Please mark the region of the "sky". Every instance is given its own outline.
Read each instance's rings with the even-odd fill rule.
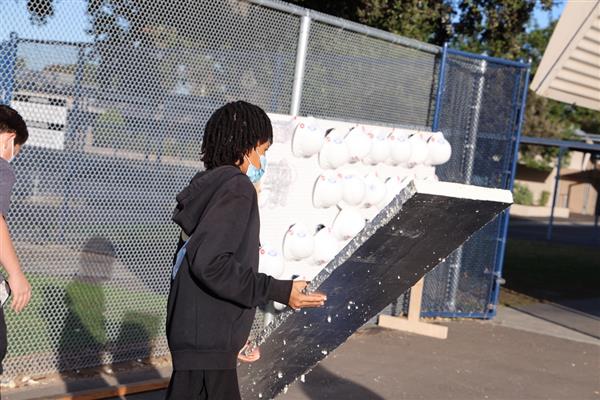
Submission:
[[[566,4],[567,0],[553,0],[553,7],[551,11],[544,11],[539,4],[536,7],[534,14],[534,21],[538,24],[540,28],[544,28],[548,26],[550,22],[554,20],[559,18],[563,11]]]
[[[20,38],[54,40],[72,42],[89,42],[93,39],[85,32],[90,27],[86,13],[87,0],[55,0],[55,15],[48,19],[47,23],[41,26],[37,26],[31,23],[30,16],[26,8],[27,0],[0,0],[0,42],[9,38],[12,31],[17,32]],[[48,50],[43,57],[37,57],[33,54],[25,55],[28,60],[28,67],[39,70],[48,64],[66,62],[74,56],[71,51],[52,52]],[[545,27],[554,19],[558,18],[564,8],[566,0],[555,0],[553,8],[551,12],[544,11],[537,5],[534,15],[534,19],[541,28]],[[24,53],[35,51],[23,49]]]
[[[9,38],[11,30],[17,32],[19,37],[30,39],[40,39],[83,42],[92,40],[85,32],[88,27],[88,18],[85,12],[87,2],[84,0],[55,0],[55,15],[49,19],[45,25],[37,26],[31,23],[29,14],[26,7],[27,0],[0,0],[0,40],[5,40]]]

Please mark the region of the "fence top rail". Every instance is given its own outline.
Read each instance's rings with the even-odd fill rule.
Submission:
[[[244,0],[254,4],[300,16],[307,16],[316,21],[375,38],[434,54],[441,53],[441,47],[405,37],[357,23],[305,8],[280,1],[272,0]]]
[[[555,147],[586,152],[600,153],[600,144],[592,144],[583,142],[564,140],[543,138],[522,136],[520,140],[521,144],[528,144],[544,146],[549,147]]]
[[[465,57],[467,58],[478,59],[507,66],[510,66],[520,68],[529,68],[531,64],[527,63],[518,61],[514,61],[496,57],[489,56],[484,54],[477,54],[451,48],[447,48],[448,54],[451,54]]]

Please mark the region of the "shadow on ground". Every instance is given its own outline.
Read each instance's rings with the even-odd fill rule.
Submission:
[[[557,220],[552,229],[552,242],[557,243],[590,246],[596,246],[600,245],[600,227],[595,227],[593,219],[587,218],[582,220]],[[543,218],[528,219],[511,217],[509,228],[509,236],[513,238],[542,241],[547,241],[548,225],[548,219]]]
[[[338,376],[322,366],[318,365],[309,373],[311,385],[301,385],[300,388],[309,400],[325,400],[330,399],[383,400],[385,399],[364,386],[345,378]]]
[[[115,340],[109,340],[107,317],[107,296],[105,283],[112,281],[116,258],[114,246],[110,241],[102,237],[92,237],[86,243],[80,253],[79,270],[65,289],[62,300],[67,313],[61,332],[57,350],[57,366],[62,376],[67,394],[87,389],[91,384],[86,378],[95,379],[94,386],[98,388],[113,386],[117,383],[126,383],[127,368],[122,371],[117,368],[103,365],[110,359],[115,363],[130,360],[138,360],[139,365],[152,356],[152,341],[158,333],[160,322],[158,317],[149,313],[126,311],[121,318],[118,336]],[[49,306],[44,311],[46,321],[52,321],[52,306],[56,306],[52,299],[63,291],[58,287],[48,286],[43,289],[45,301]],[[161,377],[159,373],[151,368],[145,368],[149,379],[157,379]]]

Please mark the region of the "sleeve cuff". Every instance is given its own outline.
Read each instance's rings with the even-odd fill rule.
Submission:
[[[292,288],[293,282],[292,280],[279,280],[272,278],[270,283],[269,292],[269,299],[287,305],[289,300]]]

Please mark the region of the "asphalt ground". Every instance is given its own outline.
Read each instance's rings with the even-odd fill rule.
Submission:
[[[592,217],[586,217],[580,216],[569,219],[558,219],[554,221],[552,231],[552,242],[590,246],[600,246],[600,225],[596,226]],[[508,232],[509,237],[521,239],[546,241],[549,222],[548,218],[537,218],[527,219],[511,217]]]
[[[559,337],[503,326],[499,322],[464,320],[447,322],[449,329],[449,339],[442,340],[374,327],[360,330],[305,377],[304,382],[297,382],[277,398],[283,400],[323,400],[327,399],[346,400],[432,400],[461,399],[531,400],[540,399],[573,400],[600,399],[600,341],[583,342],[569,339],[569,332]],[[130,400],[158,400],[164,398],[164,391],[126,397]],[[529,317],[525,315],[525,321],[515,321],[527,326]],[[535,328],[543,332],[546,327],[541,325]]]

